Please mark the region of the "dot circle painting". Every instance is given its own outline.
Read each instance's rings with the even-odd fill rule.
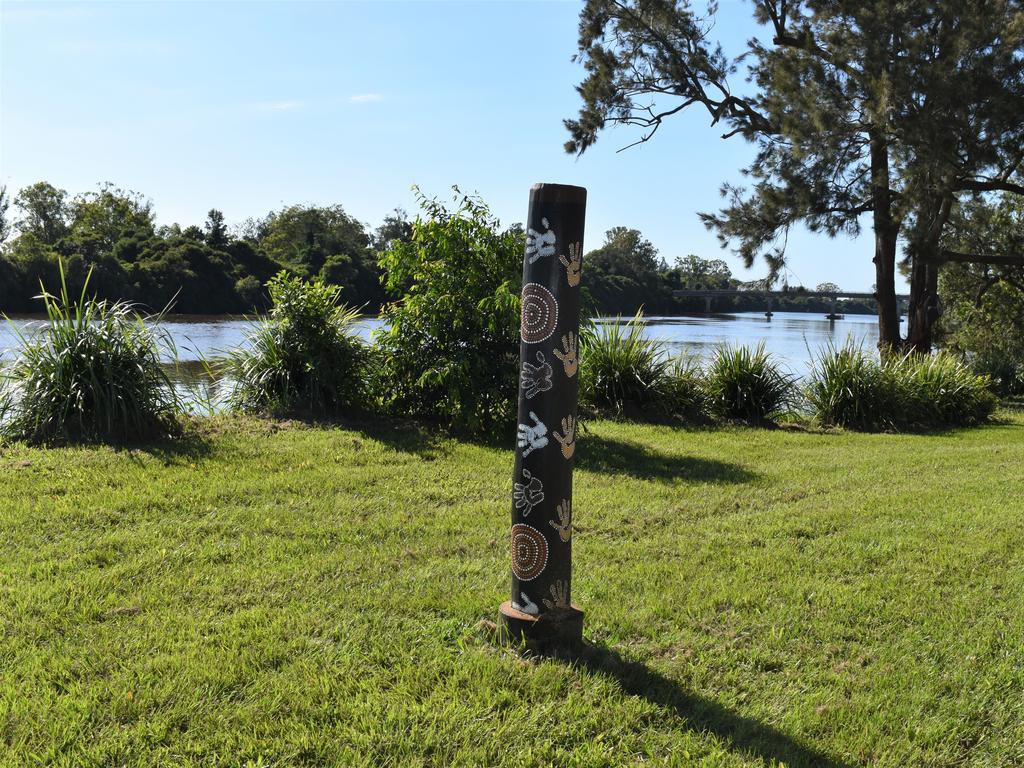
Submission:
[[[556,301],[552,293],[545,287],[537,283],[528,283],[523,286],[521,308],[521,339],[527,343],[539,343],[549,338],[554,332],[557,326],[558,318],[558,309]]]
[[[529,581],[540,575],[546,567],[548,556],[548,542],[542,533],[531,526],[524,524],[517,524],[512,527],[511,536],[512,558],[512,570],[516,577],[522,581]]]

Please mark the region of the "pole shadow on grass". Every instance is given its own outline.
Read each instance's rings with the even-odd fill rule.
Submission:
[[[750,482],[758,478],[757,474],[737,464],[702,457],[664,453],[642,444],[623,441],[587,433],[580,441],[576,459],[576,468],[598,473],[621,474],[639,479],[650,480],[724,483],[735,484]]]
[[[687,690],[680,684],[643,664],[626,658],[612,648],[584,641],[583,646],[574,653],[556,658],[595,674],[613,678],[624,693],[644,699],[684,720],[690,729],[709,733],[725,741],[734,749],[771,764],[782,763],[788,766],[806,766],[810,768],[852,768],[851,764],[840,761],[799,742],[777,729],[731,710],[718,703]]]

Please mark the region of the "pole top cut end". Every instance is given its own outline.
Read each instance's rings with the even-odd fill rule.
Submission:
[[[542,200],[546,202],[585,205],[587,197],[587,191],[585,187],[552,183],[536,183],[531,186],[530,194],[531,200]]]

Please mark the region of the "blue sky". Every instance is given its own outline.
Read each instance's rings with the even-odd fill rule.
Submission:
[[[646,145],[616,152],[637,137],[627,129],[609,131],[581,159],[565,155],[563,119],[576,114],[582,67],[575,62],[578,2],[326,2],[22,3],[3,0],[0,9],[0,178],[12,191],[43,178],[74,193],[107,181],[144,193],[153,201],[160,223],[201,223],[210,207],[219,207],[231,223],[295,202],[342,203],[348,212],[375,227],[395,206],[414,212],[413,183],[432,196],[447,196],[452,183],[479,193],[505,223],[524,219],[529,185],[540,180],[576,184],[589,188],[587,249],[600,245],[605,229],[620,225],[639,228],[669,262],[687,253],[726,258],[741,280],[763,276],[763,264],[746,271],[697,220],[696,211],[715,209],[721,182],[736,179],[753,151],[738,138],[723,142],[704,114],[694,110],[679,116]],[[789,240],[791,280],[812,286],[829,279],[850,290],[869,290],[874,280],[870,232],[855,241],[794,233]],[[755,31],[748,3],[724,0],[715,30],[731,52]]]

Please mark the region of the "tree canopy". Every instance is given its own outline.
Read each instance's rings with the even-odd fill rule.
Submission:
[[[864,214],[872,218],[881,346],[894,347],[901,343],[895,296],[897,248],[902,236],[912,276],[911,343],[921,348],[929,345],[935,298],[936,249],[951,212],[964,194],[1002,189],[1020,194],[1024,139],[1024,17],[1019,0],[990,3],[860,0],[831,3],[755,0],[753,17],[763,30],[732,58],[712,38],[715,7],[702,19],[685,0],[587,0],[580,16],[579,53],[587,74],[578,88],[583,102],[578,118],[565,121],[570,134],[566,151],[583,153],[609,123],[640,127],[639,144],[651,139],[665,120],[689,107],[704,109],[726,138],[740,135],[757,146],[756,158],[744,172],[751,181],[746,187],[724,186],[725,206],[700,218],[749,265],[762,257],[775,275],[784,263],[786,234],[796,223],[831,236],[859,233]]]

